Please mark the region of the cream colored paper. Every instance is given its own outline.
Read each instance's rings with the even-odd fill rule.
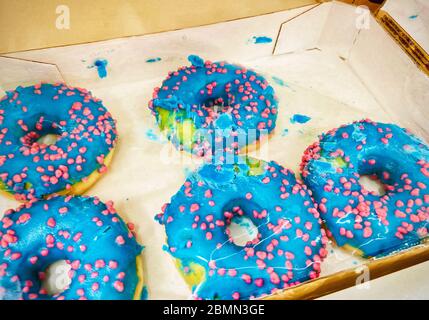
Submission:
[[[387,56],[380,67],[384,70],[404,68],[419,79],[419,91],[409,86],[402,90],[405,95],[412,95],[413,99],[407,101],[407,107],[428,116],[422,105],[428,105],[429,80],[419,76],[397,46],[375,24],[367,30],[368,36],[361,39],[353,51],[346,50],[350,41],[322,22],[321,37],[306,37],[307,33],[315,33],[305,16],[311,12],[310,21],[314,18],[313,6],[262,16],[201,27],[145,36],[114,40],[96,43],[13,54],[8,57],[30,60],[56,65],[65,81],[70,85],[88,88],[103,101],[117,120],[120,137],[115,156],[108,172],[87,194],[99,196],[103,200],[113,200],[116,208],[123,218],[136,224],[138,239],[146,248],[143,253],[149,299],[167,299],[190,298],[190,292],[176,269],[170,256],[161,248],[165,242],[164,228],[154,221],[154,217],[183,183],[187,173],[197,165],[189,157],[178,152],[160,136],[153,117],[147,107],[154,87],[159,85],[168,72],[188,63],[186,57],[193,53],[214,61],[223,60],[244,65],[263,74],[276,90],[279,100],[279,114],[275,134],[261,152],[255,154],[267,160],[274,160],[297,172],[303,151],[323,132],[342,124],[368,117],[374,120],[402,123],[394,108],[385,108],[391,101],[378,85],[379,77],[383,82],[391,73],[376,74],[362,64],[364,56],[378,53],[373,48],[380,44]],[[322,265],[322,275],[329,275],[335,272],[359,266],[363,261],[338,248],[330,247],[328,257]],[[305,20],[295,22],[296,32],[302,32],[307,42],[284,46],[293,49],[286,52],[274,49],[275,44],[282,46],[281,41],[289,41],[280,30],[297,16]],[[354,7],[326,7],[332,4],[325,4],[316,10],[325,10],[329,17],[328,23],[347,22],[344,28],[352,28]],[[100,79],[93,64],[96,59],[107,59],[107,78]],[[308,115],[312,118],[307,124],[292,124],[289,119],[295,113]],[[25,77],[2,85],[7,89],[13,89],[17,84],[35,82]],[[19,205],[14,201],[0,198],[0,211]],[[425,131],[412,119],[404,118],[406,124],[421,133]],[[274,39],[271,43],[256,44],[254,37],[265,36]],[[7,64],[0,64],[1,72],[11,72]],[[316,42],[317,46],[307,47],[309,39]],[[338,12],[347,12],[348,21]],[[154,58],[162,58],[157,62],[146,62]],[[322,36],[339,37],[337,41]],[[384,89],[390,90],[388,81]]]

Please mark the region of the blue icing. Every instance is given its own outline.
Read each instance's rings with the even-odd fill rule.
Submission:
[[[146,60],[147,63],[152,63],[156,62],[161,61],[161,58],[159,57],[155,57],[157,58],[151,58]]]
[[[17,276],[21,293],[23,299],[58,299],[75,300],[82,297],[93,300],[133,299],[139,281],[136,269],[136,258],[140,253],[142,249],[111,205],[103,203],[96,198],[86,197],[67,197],[59,196],[46,200],[33,202],[17,209],[6,212],[0,223],[0,239],[4,240],[0,250],[0,264],[4,276],[0,278],[0,291],[17,288],[12,278]],[[71,265],[73,274],[69,287],[62,293],[52,296],[40,290],[42,285],[39,279],[39,272],[43,272],[53,263],[60,260],[65,260]],[[6,237],[7,234],[13,234],[13,237]],[[10,250],[10,254],[4,253]]]
[[[417,14],[409,16],[409,19],[412,20],[414,20],[420,15]]]
[[[305,161],[302,173],[305,182],[312,191],[315,201],[320,204],[319,208],[338,246],[349,245],[362,251],[364,256],[380,256],[420,242],[427,234],[427,222],[429,215],[427,208],[429,201],[429,148],[420,140],[396,125],[370,122],[368,119],[330,131],[321,137],[317,152],[310,158]],[[386,194],[381,196],[365,190],[357,180],[361,175],[375,175],[385,187]],[[336,165],[342,170],[327,170],[318,157],[324,161]],[[315,153],[310,151],[309,155]]]
[[[294,124],[295,123],[303,124],[306,123],[311,120],[311,117],[305,115],[299,114],[294,114],[290,120],[290,122]]]
[[[204,65],[204,60],[200,57],[196,55],[189,55],[188,58],[188,60],[193,66],[198,67],[203,67]]]
[[[146,133],[146,137],[150,140],[155,141],[159,141],[159,137],[158,136],[154,131],[153,129],[147,129],[145,135]]]
[[[201,283],[193,288],[195,297],[206,299],[245,299],[269,294],[275,290],[294,285],[317,276],[320,260],[327,254],[324,245],[327,240],[320,226],[320,221],[311,198],[305,187],[297,182],[293,173],[274,162],[266,163],[261,161],[250,164],[216,166],[209,164],[204,165],[186,180],[184,184],[157,218],[159,222],[165,225],[169,250],[172,255],[181,262],[182,270],[185,274],[197,264],[205,270],[205,276]],[[227,233],[227,227],[234,218],[247,217],[258,229],[258,237],[242,247],[234,244]]]
[[[260,139],[261,134],[270,133],[275,127],[278,103],[273,89],[262,76],[241,66],[220,62],[213,63],[204,61],[199,57],[191,55],[188,60],[193,64],[189,67],[183,67],[175,72],[171,72],[154,94],[155,98],[149,102],[149,106],[153,112],[161,128],[177,148],[198,154],[214,152],[215,148],[214,137],[223,137],[224,144],[232,149],[237,150]],[[175,125],[184,123],[185,119],[190,121],[196,132],[183,143],[180,130],[176,130]],[[168,124],[162,123],[166,120],[161,116],[159,109],[164,109],[168,111]],[[227,130],[225,134],[221,130]]]
[[[141,296],[141,300],[148,300],[148,296],[149,296],[147,287],[145,286],[144,285]]]
[[[215,126],[220,129],[227,129],[233,126],[234,125],[234,121],[232,115],[229,113],[222,113],[215,121]]]
[[[98,76],[101,78],[105,78],[107,75],[107,69],[108,61],[104,59],[98,59],[94,62],[94,66],[97,68]]]
[[[286,127],[282,132],[281,135],[283,137],[284,137],[288,135],[289,131]]]
[[[114,121],[100,100],[96,99],[87,90],[69,87],[63,84],[44,84],[37,86],[19,87],[14,91],[7,92],[6,96],[0,102],[0,178],[8,192],[15,194],[19,199],[28,198],[37,198],[64,190],[81,181],[97,170],[101,173],[105,171],[104,159],[114,147],[117,136]],[[54,145],[39,144],[35,141],[48,134],[54,134],[60,136]]]
[[[270,43],[272,42],[272,38],[265,36],[254,36],[253,38],[253,42],[256,44],[263,44]]]
[[[275,76],[272,76],[272,80],[277,84],[281,86],[288,87],[290,86],[283,80],[282,79]]]

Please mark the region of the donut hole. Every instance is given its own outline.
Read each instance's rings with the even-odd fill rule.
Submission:
[[[58,134],[54,134],[50,133],[41,136],[35,141],[36,143],[42,145],[42,144],[47,145],[54,145],[60,137],[60,135]]]
[[[58,260],[47,267],[45,271],[45,277],[42,281],[42,287],[46,290],[49,295],[56,295],[60,294],[65,291],[72,281],[69,273],[71,269],[71,265],[64,260]]]
[[[251,219],[245,216],[241,215],[234,215],[231,219],[227,221],[226,232],[231,242],[238,246],[242,247],[246,246],[249,242],[253,242],[258,239],[258,228]]]
[[[224,108],[229,106],[229,98],[227,93],[223,90],[215,90],[219,92],[212,93],[211,95],[206,94],[202,96],[200,101],[200,105],[207,108],[213,108],[215,112],[219,112],[220,111]]]
[[[361,175],[359,179],[359,184],[367,191],[378,196],[382,196],[386,194],[386,191],[384,185],[376,174],[364,174],[366,175]]]
[[[49,123],[49,127],[43,128],[35,128],[31,131],[25,134],[21,139],[22,144],[30,147],[36,144],[40,146],[48,146],[56,144],[59,139],[63,133],[62,129],[55,122]]]
[[[258,229],[255,225],[252,220],[246,217],[236,216],[231,219],[230,223],[227,227],[227,232],[231,240],[235,245],[243,247],[250,242],[252,242],[257,239]]]
[[[220,111],[227,106],[228,101],[226,97],[218,97],[214,98],[209,98],[205,100],[202,104],[205,107],[213,108],[215,112],[219,112]]]

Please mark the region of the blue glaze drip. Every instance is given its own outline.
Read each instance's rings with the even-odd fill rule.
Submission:
[[[290,86],[283,80],[282,79],[275,76],[272,76],[272,80],[277,84],[281,86],[288,87]]]
[[[158,136],[153,130],[154,129],[148,129],[146,132],[146,137],[150,140],[155,141],[159,141],[159,137]]]
[[[302,173],[305,182],[312,191],[323,217],[336,242],[340,246],[349,245],[362,251],[364,256],[380,256],[420,242],[428,234],[427,223],[429,216],[427,209],[429,202],[429,147],[420,140],[396,125],[379,123],[365,120],[341,127],[321,136],[319,143],[310,147],[305,154]],[[358,180],[361,175],[376,175],[386,190],[386,194],[381,196],[365,190],[360,184]]]
[[[196,55],[189,55],[188,58],[188,60],[191,64],[192,65],[196,67],[203,67],[204,65],[204,60],[200,57]]]
[[[311,120],[311,117],[305,115],[299,114],[294,114],[290,120],[290,122],[294,124],[297,123],[302,124],[306,123]]]
[[[284,137],[288,135],[289,131],[287,128],[283,130],[281,135],[283,136],[281,137]]]
[[[145,286],[144,285],[141,296],[141,300],[148,300],[148,296],[149,296],[147,287]]]
[[[99,59],[94,62],[94,66],[97,68],[98,76],[101,78],[105,78],[107,75],[107,69],[108,61],[104,59]]]
[[[147,63],[152,63],[156,62],[161,61],[161,58],[159,57],[155,57],[157,58],[151,58],[146,60]]]
[[[240,66],[221,62],[213,63],[204,61],[199,57],[192,55],[188,57],[193,66],[180,68],[177,72],[171,72],[154,94],[155,98],[149,102],[149,106],[156,118],[159,125],[163,124],[159,109],[163,109],[168,111],[171,122],[167,128],[160,128],[167,132],[168,139],[179,149],[200,155],[206,153],[214,153],[217,148],[215,141],[219,138],[222,146],[231,145],[232,150],[237,151],[249,144],[259,140],[261,135],[271,133],[275,127],[278,103],[273,89],[262,76],[253,71]],[[192,137],[188,137],[191,141],[187,144],[181,141],[180,132],[170,124],[183,124],[186,120],[190,121],[196,132]]]
[[[270,43],[272,42],[272,38],[264,36],[254,36],[253,38],[253,42],[256,44],[263,44]]]
[[[267,163],[262,162],[251,166],[247,164],[218,166],[206,164],[188,178],[180,190],[174,195],[162,214],[157,216],[158,221],[165,225],[169,252],[182,263],[181,271],[186,274],[196,263],[205,269],[205,278],[201,284],[193,288],[195,297],[206,299],[244,299],[266,295],[278,289],[297,284],[317,276],[320,261],[327,254],[324,245],[327,240],[320,226],[320,220],[311,198],[305,187],[297,182],[293,173],[274,162]],[[258,237],[243,247],[235,245],[226,232],[227,225],[236,217],[247,217],[258,229]]]
[[[20,295],[24,299],[58,299],[75,300],[82,298],[97,300],[133,299],[138,281],[138,277],[136,269],[136,258],[140,253],[142,249],[110,203],[105,204],[96,198],[86,197],[68,197],[58,196],[48,200],[38,201],[25,205],[15,210],[9,210],[0,222],[0,238],[2,242],[0,249],[0,273],[4,273],[0,280],[0,289],[8,292],[10,288],[16,291],[16,284],[12,279],[17,276],[19,280]],[[60,260],[66,260],[72,267],[72,281],[69,287],[62,293],[52,296],[40,291],[42,285],[38,275],[53,263]],[[7,234],[14,234],[9,238]],[[10,250],[10,254],[5,253]]]
[[[64,190],[76,183],[81,181],[97,170],[101,173],[105,171],[104,159],[113,148],[116,142],[117,134],[114,121],[100,100],[96,99],[87,90],[69,87],[63,84],[43,84],[38,86],[19,87],[14,91],[7,92],[6,96],[0,101],[0,178],[8,191],[16,195],[20,200],[37,198]],[[45,145],[37,143],[37,139],[47,134],[55,134],[60,136],[54,145]]]

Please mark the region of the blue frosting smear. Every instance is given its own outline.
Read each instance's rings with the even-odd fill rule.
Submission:
[[[272,42],[272,38],[265,36],[254,36],[253,38],[253,42],[256,44],[263,44],[270,43]]]
[[[429,147],[405,130],[393,124],[376,123],[369,120],[363,120],[330,131],[320,137],[320,141],[309,147],[303,157],[302,174],[305,182],[312,191],[321,213],[338,246],[348,245],[361,251],[364,256],[375,256],[384,255],[418,243],[428,235],[429,205]],[[379,194],[366,190],[359,182],[360,176],[376,176],[383,186],[386,194]]]
[[[99,59],[94,62],[94,66],[97,68],[98,76],[101,78],[105,78],[107,75],[107,69],[108,61],[104,59]]]
[[[301,124],[302,124],[306,123],[311,120],[311,117],[305,115],[299,114],[295,114],[291,117],[290,122],[294,124],[296,123]]]
[[[411,20],[415,20],[418,16],[418,14],[413,15],[409,16],[410,21]]]
[[[282,79],[275,76],[272,76],[272,80],[277,84],[281,86],[288,87],[290,86],[283,80]]]
[[[263,296],[318,276],[321,262],[327,253],[325,246],[327,239],[321,227],[318,213],[306,187],[297,181],[293,173],[274,162],[252,161],[245,164],[215,166],[211,164],[206,164],[192,174],[164,208],[164,212],[157,217],[160,222],[165,225],[167,235],[168,249],[172,256],[180,261],[181,271],[184,275],[193,275],[197,264],[204,270],[202,282],[193,288],[193,293],[196,298],[207,299],[245,299]],[[247,217],[258,229],[257,236],[242,247],[234,244],[227,228],[230,223]]]
[[[0,291],[15,290],[19,281],[20,295],[23,300],[45,300],[56,299],[74,300],[81,299],[100,300],[133,299],[139,281],[136,266],[136,257],[140,255],[142,248],[109,202],[105,203],[94,197],[68,197],[59,196],[46,200],[42,200],[26,204],[15,210],[8,210],[0,223]],[[71,267],[71,283],[61,294],[49,295],[43,287],[39,275],[55,262],[65,260]]]
[[[152,63],[156,62],[161,61],[161,58],[159,57],[155,57],[157,58],[151,58],[146,60],[147,63]]]
[[[149,296],[147,287],[145,286],[144,285],[141,296],[141,300],[148,300],[148,296]]]
[[[159,139],[158,135],[152,130],[154,129],[148,129],[146,132],[146,137],[150,140],[154,141],[158,141]]]
[[[70,87],[63,84],[43,84],[35,86],[19,87],[13,91],[7,92],[6,96],[0,101],[0,178],[2,182],[1,188],[14,194],[20,200],[37,198],[57,192],[70,189],[73,184],[83,181],[93,172],[97,171],[101,173],[107,171],[103,161],[114,147],[117,137],[115,122],[100,100],[92,96],[90,92],[84,89]],[[38,142],[38,139],[49,134],[57,135],[58,139],[55,144],[49,145]]]
[[[203,67],[205,62],[204,61],[202,58],[196,55],[189,55],[188,58],[188,60],[193,66],[198,67]]]
[[[218,144],[237,152],[242,148],[260,139],[261,135],[270,133],[275,127],[278,103],[273,89],[263,77],[255,72],[244,67],[223,62],[215,62],[205,61],[196,55],[192,55],[188,57],[192,65],[188,67],[182,67],[168,75],[159,88],[155,88],[154,99],[150,101],[149,106],[156,118],[160,128],[178,149],[201,155],[213,153],[217,148],[216,141],[224,142]],[[194,130],[187,137],[183,138],[183,131],[178,127],[185,123]]]

